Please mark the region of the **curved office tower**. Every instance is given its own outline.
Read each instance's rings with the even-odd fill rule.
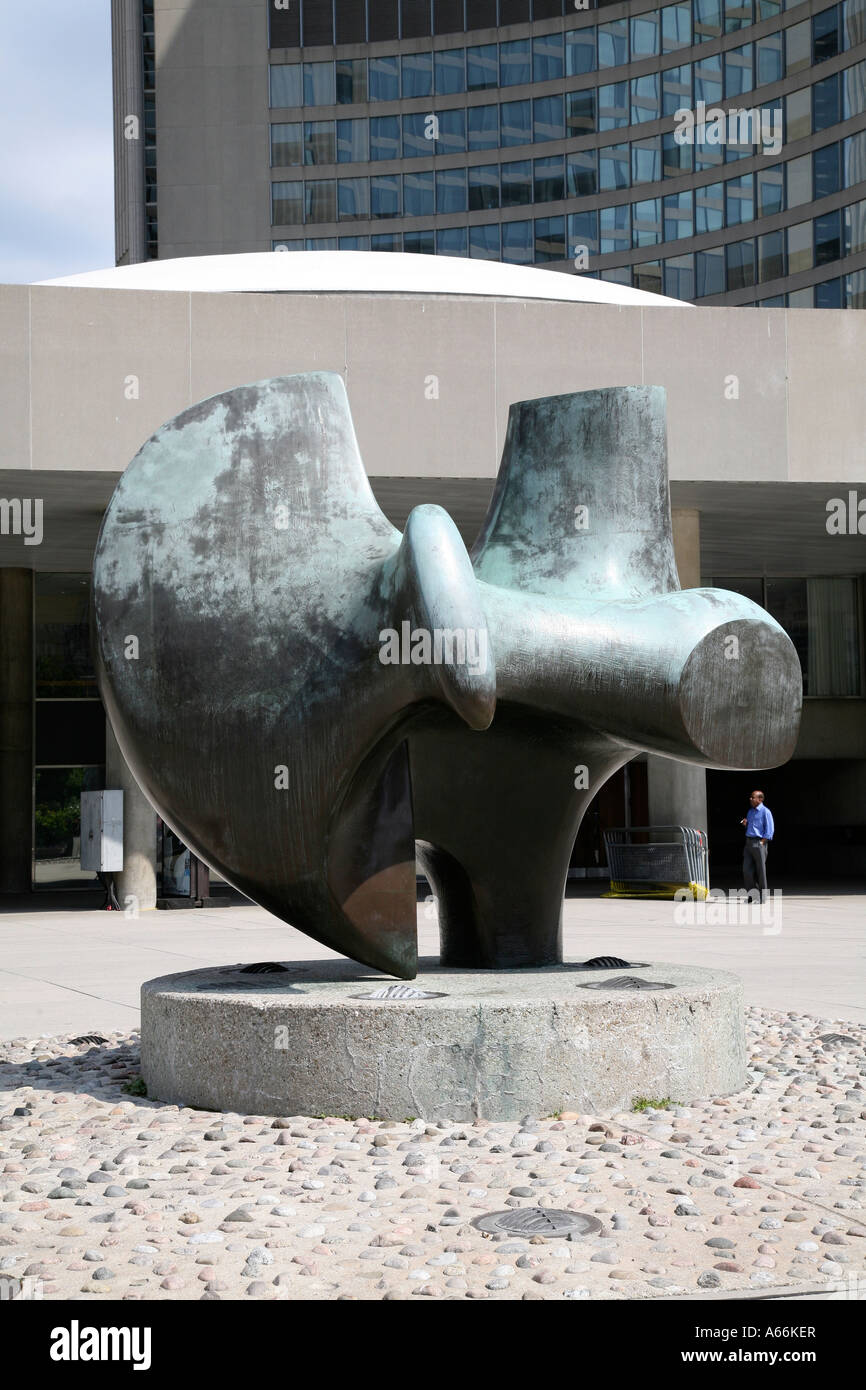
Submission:
[[[117,121],[136,107],[127,50],[141,21],[145,128],[146,254],[162,256],[271,249],[363,249],[465,255],[590,275],[708,303],[862,308],[866,299],[866,1],[786,3],[782,0],[684,0],[660,6],[637,0],[591,7],[568,0],[251,0],[219,8],[201,0],[115,0]],[[119,227],[123,219],[125,185],[119,185]],[[119,243],[118,260],[138,258]]]

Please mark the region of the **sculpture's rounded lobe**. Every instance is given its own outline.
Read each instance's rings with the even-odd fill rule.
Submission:
[[[792,756],[798,735],[802,704],[802,678],[798,655],[789,637],[772,619],[735,619],[708,632],[692,650],[683,668],[679,684],[680,712],[688,733],[707,765],[731,769],[754,770],[781,765]]]
[[[143,446],[122,476],[103,521],[94,564],[95,654],[101,693],[124,756],[146,796],[186,845],[241,892],[322,944],[372,966],[412,977],[416,956],[416,902],[411,797],[406,757],[385,769],[383,740],[402,712],[408,681],[376,662],[376,636],[384,610],[378,590],[380,569],[397,552],[399,534],[378,508],[360,457],[344,384],[335,373],[314,373],[240,386],[194,405],[163,425]],[[127,633],[137,636],[137,660],[126,659]]]

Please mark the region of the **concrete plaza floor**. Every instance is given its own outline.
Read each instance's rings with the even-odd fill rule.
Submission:
[[[133,920],[97,909],[94,895],[69,893],[0,901],[0,1038],[135,1028],[138,1023],[140,986],[145,979],[208,965],[265,960],[325,959],[333,954],[249,902],[211,910],[153,911]],[[762,921],[748,919],[759,914],[731,907],[723,923],[712,923],[711,913],[692,908],[693,921],[672,902],[603,899],[596,884],[571,888],[563,913],[565,955],[575,961],[601,955],[724,968],[742,976],[747,1002],[782,1011],[794,1010],[839,1021],[866,1022],[866,892],[850,886],[795,886],[765,908]],[[418,902],[419,946],[422,956],[438,955],[438,932],[432,903]]]
[[[665,1100],[606,1118],[570,1113],[495,1125],[482,1118],[467,1126],[440,1116],[398,1120],[233,1115],[162,1104],[125,1087],[139,1077],[139,989],[145,979],[211,964],[321,958],[331,954],[248,902],[206,911],[152,912],[134,920],[100,910],[93,895],[28,896],[0,915],[0,1071],[6,1092],[1,1155],[0,1267],[4,1278],[47,1299],[381,1299],[608,1300],[735,1299],[862,1300],[866,1295],[864,1048],[866,1017],[866,893],[792,887],[760,914],[735,905],[705,911],[667,902],[604,899],[597,884],[572,888],[563,909],[565,955],[578,961],[598,954],[726,968],[745,981],[748,1083],[736,1096]],[[592,1217],[589,1232],[563,1240],[504,1236],[493,1247],[472,1221],[491,1210],[552,1207]],[[438,936],[432,901],[418,903],[420,953],[436,955]],[[74,1038],[90,1032],[104,1035],[92,1045]]]

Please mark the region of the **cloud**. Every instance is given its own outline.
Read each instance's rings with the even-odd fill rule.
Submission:
[[[0,282],[19,283],[114,265],[113,144],[109,0],[91,0],[71,7],[65,0],[32,0],[26,5],[3,4],[0,19],[0,198],[4,210],[0,222]]]

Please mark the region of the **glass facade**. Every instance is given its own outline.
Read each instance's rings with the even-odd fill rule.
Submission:
[[[154,15],[153,0],[142,0],[142,46],[145,178],[145,250],[147,259],[158,259],[156,124],[156,69]]]
[[[811,14],[779,0],[697,0],[643,10],[605,22],[599,10],[581,12],[569,3],[470,3],[376,6],[332,4],[295,6],[293,37],[272,8],[270,63],[273,246],[344,245],[340,223],[360,220],[371,248],[476,255],[656,287],[678,297],[745,303],[784,302],[861,306],[863,204],[866,197],[866,0],[843,0]],[[374,39],[395,42],[393,52],[343,58],[339,44]],[[572,220],[598,228],[598,238],[580,238],[590,253],[572,264]],[[464,44],[437,37],[490,29]],[[391,220],[387,234],[373,224]]]
[[[856,576],[800,577],[763,577],[722,575],[713,577],[712,585],[741,593],[766,609],[787,632],[797,650],[801,665],[805,696],[823,698],[855,698],[864,695],[861,659],[861,629],[859,615],[858,582]]]
[[[90,575],[36,573],[34,589],[35,761],[34,782],[33,887],[43,889],[94,887],[97,876],[80,870],[80,792],[104,787],[105,718],[92,664],[89,625]]]

